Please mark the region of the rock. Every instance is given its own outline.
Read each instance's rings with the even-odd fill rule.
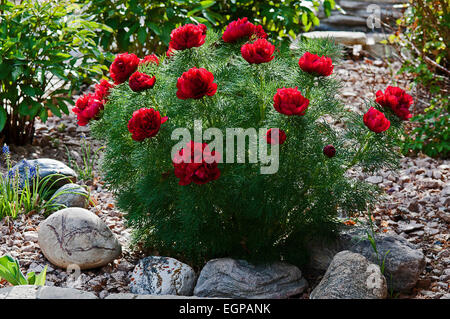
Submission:
[[[55,192],[54,204],[63,205],[66,207],[76,207],[87,208],[89,203],[89,195],[86,189],[80,185],[74,184],[66,184],[61,187]],[[60,193],[60,195],[57,194]]]
[[[326,38],[333,37],[337,43],[345,45],[365,45],[367,40],[366,34],[363,32],[358,32],[336,31],[314,31],[312,32],[302,33],[302,36],[305,36],[307,38]],[[295,50],[298,46],[298,42],[301,38],[299,35],[291,44],[290,48]]]
[[[28,170],[27,167],[38,167],[39,174],[40,180],[52,174],[59,174],[63,175],[68,178],[59,180],[62,176],[56,176],[49,181],[48,186],[55,182],[54,188],[58,188],[65,184],[72,182],[76,182],[77,176],[76,172],[72,169],[63,163],[57,160],[45,158],[29,160],[23,160],[15,165],[13,167],[11,170],[18,170],[21,181],[25,180],[26,176]]]
[[[130,288],[130,292],[137,294],[166,295],[192,295],[196,279],[196,275],[193,269],[189,266],[175,259],[169,257],[152,256],[141,259],[134,269],[131,279]]]
[[[30,242],[37,242],[38,240],[38,236],[37,232],[33,231],[27,231],[29,232],[24,232],[23,235],[24,240]]]
[[[38,241],[44,255],[53,264],[62,268],[66,268],[70,265],[76,264],[82,269],[88,269],[100,267],[107,264],[120,256],[121,252],[121,247],[117,239],[111,231],[103,221],[93,213],[83,208],[67,208],[58,211],[49,217],[39,225],[38,236]]]
[[[98,299],[94,294],[76,289],[44,286],[42,287],[40,286],[24,285],[22,286],[17,286],[4,288],[0,289],[0,299]]]
[[[228,258],[210,260],[204,267],[201,272],[196,286],[194,290],[194,295],[201,297],[238,298],[285,298],[302,293],[308,284],[302,276],[302,272],[295,266],[282,262],[278,262],[265,265],[254,265],[242,260],[236,260]]]
[[[408,223],[400,222],[397,224],[399,225],[398,229],[400,232],[409,233],[425,228],[423,224],[416,223],[415,221],[412,221]]]
[[[310,299],[384,299],[387,295],[387,287],[386,280],[380,270],[379,266],[371,263],[362,255],[348,251],[342,251],[335,255],[329,267],[320,283],[315,288],[310,295]]]
[[[381,176],[371,176],[365,179],[365,181],[369,183],[376,184],[382,183],[383,179],[383,177]]]
[[[331,242],[320,241],[315,239],[311,241],[309,245],[310,259],[309,267],[318,271],[325,271],[332,260],[330,257],[332,253],[347,250],[360,254],[367,258],[370,262],[380,265],[385,257],[385,275],[389,289],[400,292],[408,292],[415,286],[420,275],[424,269],[426,264],[424,254],[414,245],[402,237],[397,235],[390,235],[378,233],[375,234],[375,240],[378,253],[378,257],[367,237],[365,228],[361,227],[344,227],[341,231],[336,240]]]

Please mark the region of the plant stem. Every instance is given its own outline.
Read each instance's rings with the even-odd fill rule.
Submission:
[[[358,160],[362,154],[363,155],[366,152],[369,145],[369,138],[371,134],[371,132],[368,132],[364,138],[364,144],[361,144],[360,148],[358,150],[350,163],[347,167],[346,170],[350,169],[352,167],[357,164]]]

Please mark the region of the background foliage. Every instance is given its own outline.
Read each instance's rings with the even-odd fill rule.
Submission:
[[[66,103],[74,103],[71,97],[73,88],[78,88],[83,79],[101,76],[107,68],[101,65],[104,61],[104,57],[94,41],[98,30],[113,31],[107,27],[78,14],[81,7],[72,0],[54,1],[37,1],[25,0],[18,4],[8,1],[2,1],[0,5],[0,137],[5,143],[25,144],[30,142],[34,133],[34,118],[38,117],[45,122],[50,111],[59,117],[62,111],[68,115],[68,108]]]
[[[422,98],[429,105],[424,109],[424,113],[416,115],[412,120],[415,128],[405,136],[406,142],[403,148],[405,153],[411,150],[416,151],[421,151],[430,156],[437,156],[448,157],[450,153],[449,105],[450,85],[450,51],[448,47],[450,40],[450,2],[445,0],[416,0],[410,2],[408,7],[404,14],[403,18],[397,21],[399,28],[396,33],[389,38],[390,43],[398,44],[402,51],[403,66],[401,72],[413,73],[418,93],[423,93],[416,98],[416,105],[422,105]]]
[[[115,52],[132,52],[140,56],[154,52],[161,54],[165,51],[170,39],[170,32],[179,25],[189,23],[203,23],[210,28],[214,27],[221,31],[231,21],[244,17],[248,17],[249,21],[263,25],[264,29],[270,32],[273,39],[282,39],[288,36],[295,37],[301,31],[308,31],[311,27],[319,24],[319,20],[313,12],[322,5],[327,16],[335,6],[334,0],[308,0],[304,1],[282,0],[265,1],[243,0],[209,0],[205,1],[179,0],[150,1],[142,0],[92,0],[87,2],[87,13],[92,15],[95,20],[109,26],[114,32],[102,32],[98,38],[99,43],[105,50]]]
[[[301,248],[311,235],[331,236],[339,224],[338,216],[362,211],[375,200],[377,192],[373,186],[346,176],[347,169],[352,166],[372,170],[388,166],[395,166],[398,153],[394,146],[401,126],[392,114],[387,114],[393,126],[382,134],[370,133],[363,123],[361,115],[348,112],[337,98],[339,83],[332,77],[318,79],[300,70],[297,63],[300,56],[306,51],[332,57],[336,64],[341,52],[335,44],[326,40],[303,41],[297,52],[282,49],[276,52],[274,61],[259,65],[250,65],[241,57],[239,44],[225,44],[213,30],[208,30],[205,44],[200,47],[176,52],[172,58],[163,60],[160,65],[140,66],[138,70],[157,76],[155,88],[139,93],[132,92],[127,83],[116,86],[112,91],[101,119],[90,123],[93,133],[107,145],[102,167],[107,184],[117,197],[119,207],[126,212],[129,225],[135,229],[135,239],[162,254],[170,255],[193,264],[200,264],[210,258],[228,256],[250,260],[278,260],[282,258],[299,264],[307,251]],[[187,127],[192,133],[194,118],[203,120],[203,130],[210,126],[210,122],[223,131],[227,128],[239,127],[243,128],[278,127],[286,131],[287,140],[280,148],[280,170],[274,175],[260,175],[260,163],[220,164],[221,176],[218,180],[202,185],[180,186],[173,172],[171,150],[176,141],[171,140],[171,132],[178,127]],[[176,78],[193,66],[203,67],[212,72],[218,85],[217,94],[202,100],[181,100],[176,97]],[[168,119],[155,137],[141,142],[132,141],[127,124],[133,112],[142,107],[155,107]],[[272,100],[277,88],[297,86],[311,101],[304,117],[288,117],[275,111]],[[327,124],[326,115],[341,120],[349,125],[343,130]],[[333,144],[337,150],[337,155],[331,159],[322,154],[323,146]],[[264,117],[260,116],[261,105],[265,106]]]

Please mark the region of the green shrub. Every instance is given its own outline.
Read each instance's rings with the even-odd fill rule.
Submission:
[[[133,52],[139,55],[143,55],[154,52],[162,54],[170,39],[170,32],[177,26],[187,23],[204,23],[210,28],[214,27],[221,30],[231,21],[244,17],[248,17],[249,21],[261,24],[272,36],[287,39],[288,35],[295,38],[297,34],[304,30],[307,31],[320,23],[313,10],[319,8],[321,2],[313,0],[299,1],[266,1],[240,0],[236,1],[220,0],[195,1],[191,0],[174,0],[156,1],[134,0],[95,0],[91,1],[85,1],[87,13],[91,14],[99,22],[104,23],[112,28],[115,32],[103,32],[99,39],[99,44],[106,50],[110,50],[114,52]],[[324,0],[322,4],[327,16],[335,6],[335,0]]]
[[[54,115],[61,116],[62,112],[68,114],[68,108],[66,103],[73,103],[71,97],[73,88],[78,87],[83,79],[101,75],[106,68],[97,65],[103,62],[103,54],[98,50],[94,40],[97,29],[110,30],[110,29],[75,13],[81,8],[71,0],[55,1],[37,1],[25,0],[18,4],[8,1],[2,1],[0,7],[0,99],[2,103],[0,110],[0,138],[7,144],[25,144],[31,142],[34,134],[34,121],[37,116],[45,122],[50,110]]]
[[[388,110],[383,110],[392,124],[388,130],[377,134],[367,129],[361,115],[347,111],[338,97],[340,84],[333,76],[318,76],[300,70],[298,60],[307,51],[332,58],[335,64],[339,61],[340,50],[332,40],[313,40],[301,42],[299,51],[274,50],[274,59],[267,63],[249,64],[241,55],[242,41],[232,44],[223,42],[220,34],[208,29],[206,33],[206,42],[198,47],[177,51],[169,58],[160,57],[160,63],[140,64],[137,70],[157,79],[154,87],[140,92],[131,91],[128,81],[113,87],[99,119],[90,121],[92,131],[106,146],[102,166],[106,184],[117,198],[119,207],[125,211],[129,224],[135,231],[135,240],[165,255],[173,256],[194,264],[200,264],[209,258],[227,256],[257,261],[283,259],[298,263],[305,256],[303,246],[310,236],[332,236],[339,226],[338,215],[349,215],[366,210],[366,206],[376,200],[377,191],[374,186],[347,176],[350,167],[371,171],[384,167],[396,167],[399,151],[395,146],[401,130],[401,122]],[[195,182],[182,186],[179,172],[176,176],[171,152],[177,143],[171,137],[176,128],[187,128],[192,137],[194,130],[194,120],[201,120],[203,131],[214,126],[226,136],[226,128],[263,129],[256,142],[243,136],[248,151],[243,155],[244,162],[211,164],[203,167],[208,173],[208,182],[201,185]],[[198,99],[179,99],[187,96],[178,92],[177,83],[183,73],[194,67],[204,68],[213,74],[217,89],[214,94],[214,84],[208,85],[208,95]],[[261,156],[252,164],[251,144],[269,147],[269,154],[276,154],[277,147],[266,143],[265,134],[268,128],[280,128],[286,133],[287,139],[279,148],[279,170],[273,174],[261,174],[261,168],[268,164]],[[274,95],[283,87],[298,88],[310,103],[303,116],[289,116],[279,113],[274,107]],[[160,119],[152,110],[157,128],[149,137],[137,142],[142,136],[129,133],[137,124],[129,119],[138,117],[135,112],[142,108],[153,108],[169,118],[159,126]],[[213,149],[222,154],[223,159],[236,150],[236,142],[233,148]],[[347,126],[340,128],[329,124],[328,117],[344,122]],[[205,138],[212,150],[219,137]],[[323,149],[331,143],[336,150],[335,157],[330,147]],[[144,131],[152,125],[148,123],[140,128]],[[200,182],[204,182],[202,172],[199,176]],[[367,106],[381,107],[373,103]]]
[[[403,66],[400,72],[405,72],[414,75],[414,82],[418,92],[424,91],[428,93],[423,99],[427,105],[423,114],[419,114],[412,119],[416,127],[411,133],[407,132],[403,148],[404,154],[413,151],[421,151],[430,156],[437,156],[448,157],[450,145],[450,138],[448,125],[450,117],[449,113],[450,77],[450,51],[448,47],[450,40],[450,2],[443,0],[420,0],[418,1],[410,1],[409,5],[402,18],[397,21],[399,28],[395,35],[390,36],[389,41],[393,44],[398,44],[402,52]]]

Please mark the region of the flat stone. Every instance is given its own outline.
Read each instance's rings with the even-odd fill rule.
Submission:
[[[310,296],[310,299],[383,299],[387,297],[387,287],[386,280],[380,270],[379,266],[369,262],[365,257],[359,254],[348,251],[342,251],[335,255],[321,282],[315,287]]]
[[[89,203],[89,194],[85,188],[77,184],[65,184],[56,191],[54,195],[54,199],[53,203],[59,205],[67,207],[76,207],[87,208]]]
[[[381,176],[371,176],[365,179],[365,181],[369,183],[376,184],[382,183],[383,181],[383,177]]]
[[[209,261],[204,267],[201,272],[196,286],[194,292],[194,296],[205,297],[234,298],[285,298],[302,293],[308,284],[302,276],[302,272],[295,266],[282,262],[277,262],[269,264],[254,265],[242,260],[236,260],[229,258],[222,258]]]
[[[310,260],[309,267],[313,270],[325,272],[331,262],[333,254],[343,250],[348,250],[362,255],[367,258],[370,262],[380,265],[385,258],[385,269],[384,274],[386,278],[389,289],[400,292],[409,292],[416,284],[420,275],[425,268],[425,257],[421,250],[401,236],[390,234],[375,233],[375,239],[378,255],[374,250],[367,236],[365,227],[343,227],[336,240],[322,241],[316,239],[312,239],[309,244]]]
[[[135,294],[168,295],[192,295],[194,288],[196,277],[194,270],[188,265],[181,262],[173,258],[157,256],[152,256],[141,259],[134,269],[131,279],[130,287],[130,291]]]
[[[121,252],[121,247],[117,239],[106,224],[97,216],[93,213],[83,208],[68,208],[58,211],[51,215],[39,225],[38,238],[39,245],[44,255],[52,264],[65,269],[70,265],[77,265],[82,269],[88,269],[102,267],[120,256]]]
[[[4,288],[0,289],[0,299],[98,299],[94,294],[76,289],[56,287],[44,286],[22,285],[24,286],[17,286]]]
[[[308,32],[300,34],[307,38],[313,39],[314,38],[334,38],[337,43],[345,45],[365,45],[367,40],[366,34],[363,32],[334,31],[333,31],[315,31],[311,32]],[[298,48],[298,42],[302,38],[299,35],[291,44],[289,48],[294,49]]]

